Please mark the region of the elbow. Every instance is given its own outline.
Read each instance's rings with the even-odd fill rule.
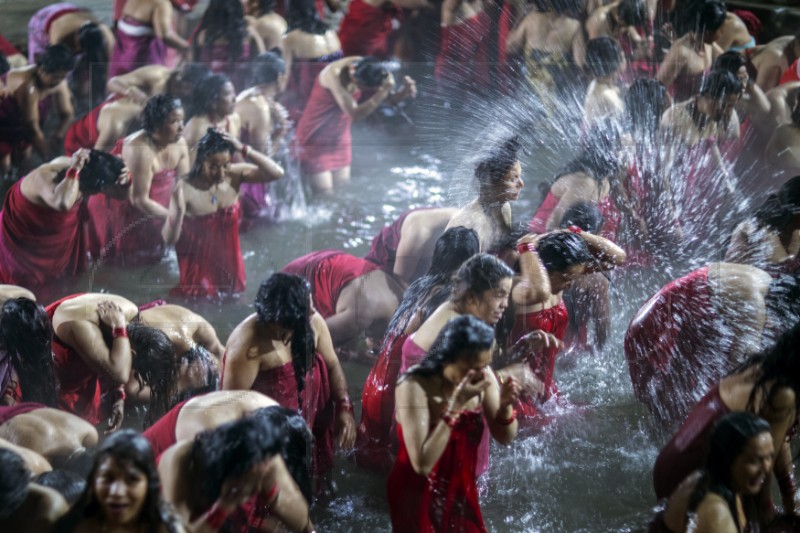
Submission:
[[[137,209],[141,211],[146,211],[146,207],[149,199],[145,197],[132,197],[130,200],[131,204]]]

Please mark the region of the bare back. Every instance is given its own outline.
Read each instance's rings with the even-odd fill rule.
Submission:
[[[276,401],[256,391],[244,390],[225,390],[210,393],[192,398],[183,406],[176,422],[175,433],[176,440],[189,440],[194,438],[198,433],[218,427],[223,424],[244,418],[259,409],[279,405]]]

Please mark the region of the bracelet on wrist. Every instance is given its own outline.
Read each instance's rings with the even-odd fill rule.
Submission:
[[[496,423],[502,426],[507,426],[512,424],[517,418],[517,411],[512,408],[512,415],[508,418],[504,418],[498,415],[495,419]]]
[[[123,327],[116,327],[112,329],[112,339],[121,338],[127,338],[128,336],[127,329],[124,325]]]
[[[79,177],[79,171],[76,167],[71,167],[67,170],[66,175],[66,179],[72,179],[77,180]]]
[[[450,429],[453,429],[457,425],[460,415],[458,412],[453,415],[450,411],[446,411],[441,418]]]
[[[572,233],[580,235],[584,231],[578,226],[574,225],[570,225],[567,229]]]
[[[217,501],[205,515],[204,520],[207,525],[216,530],[220,529],[225,522],[230,513],[221,507]]]
[[[528,242],[524,242],[526,243],[521,243],[517,245],[517,250],[519,254],[523,254],[527,252],[537,252],[536,247],[534,243]]]
[[[348,412],[354,415],[354,407],[352,402],[349,397],[350,396],[345,395],[345,396],[339,399],[335,400],[336,408],[337,413]]]
[[[247,159],[250,149],[249,145],[243,144],[241,150],[241,154],[243,158],[243,159]]]
[[[114,390],[115,394],[115,401],[126,400],[125,384],[121,384]]]

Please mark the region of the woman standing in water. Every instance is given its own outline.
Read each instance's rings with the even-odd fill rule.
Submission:
[[[450,321],[438,336],[426,358],[401,377],[396,392],[396,413],[400,446],[398,457],[388,479],[388,493],[393,532],[471,531],[486,532],[479,506],[474,465],[479,459],[479,444],[486,426],[500,444],[509,444],[517,434],[516,413],[512,407],[517,397],[517,388],[512,379],[500,384],[489,366],[494,338],[493,329],[474,316],[466,315]]]

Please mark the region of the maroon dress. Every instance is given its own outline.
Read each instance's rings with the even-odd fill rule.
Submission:
[[[369,252],[363,258],[381,267],[381,269],[389,274],[393,274],[397,250],[401,239],[402,227],[407,217],[414,212],[433,208],[428,207],[406,210],[393,223],[383,227],[379,233],[372,240]]]
[[[109,77],[123,74],[147,65],[164,65],[166,60],[167,48],[163,40],[157,37],[151,23],[138,20],[128,15],[124,15],[121,19],[117,21],[116,40],[108,70]]]
[[[342,47],[345,56],[372,56],[382,59],[387,59],[390,54],[388,43],[389,37],[393,30],[394,20],[399,20],[402,16],[402,12],[399,7],[388,1],[377,7],[372,6],[361,0],[353,0],[348,4],[347,13],[342,22],[338,32]]]
[[[151,426],[145,430],[142,434],[148,441],[152,447],[157,463],[160,459],[162,454],[171,446],[177,442],[176,433],[177,421],[183,407],[190,400],[186,400],[176,405]]]
[[[288,74],[286,88],[280,96],[280,102],[287,110],[290,120],[297,124],[301,117],[312,91],[315,82],[321,71],[329,64],[344,57],[343,51],[339,50],[328,55],[312,59],[294,59],[291,70]]]
[[[480,13],[460,23],[443,27],[439,52],[436,58],[434,70],[434,78],[442,89],[455,88],[472,92],[484,92],[489,88],[490,78],[490,60],[489,45],[492,22],[489,16],[484,10]]]
[[[462,412],[451,434],[446,448],[428,476],[424,477],[414,472],[403,437],[402,428],[398,423],[399,452],[387,482],[389,505],[393,531],[399,533],[478,533],[486,531],[479,505],[474,464],[478,460],[479,448],[485,428],[482,408],[471,411]],[[431,422],[431,427],[436,426],[437,420]]]

